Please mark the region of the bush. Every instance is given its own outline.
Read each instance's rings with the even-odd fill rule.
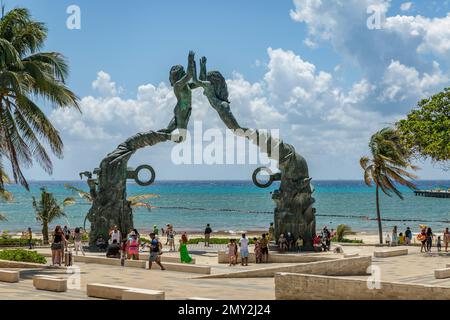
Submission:
[[[210,238],[210,244],[228,244],[230,239],[234,237],[229,237],[231,238]],[[203,242],[206,240],[203,238],[191,238],[193,239],[188,239],[188,244],[198,244],[199,242]],[[249,239],[249,244],[253,244],[253,239]],[[238,241],[240,237],[235,237],[236,241]]]
[[[28,241],[27,239],[15,238],[11,238],[5,239],[0,237],[0,246],[26,246],[28,245]],[[40,245],[42,244],[42,240],[40,239],[32,239],[32,244],[35,245]]]
[[[363,242],[363,240],[353,239],[342,238],[341,240],[338,240],[337,237],[335,237],[331,239],[332,242],[349,243],[358,243],[362,244]]]
[[[0,239],[9,239],[12,237],[9,235],[9,231],[7,230],[3,230],[1,236],[0,234]]]
[[[29,262],[33,263],[46,264],[47,262],[46,258],[43,255],[39,254],[35,251],[31,251],[20,249],[17,249],[13,250],[6,250],[0,251],[0,260],[16,261],[23,262]]]

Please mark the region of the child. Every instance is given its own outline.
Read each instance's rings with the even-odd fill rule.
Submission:
[[[237,246],[235,240],[236,239],[230,239],[230,241],[227,246],[228,247],[229,265],[229,266],[233,266],[236,265]]]
[[[296,244],[297,252],[301,252],[301,248],[303,247],[303,239],[300,237],[299,237],[296,242]]]
[[[439,253],[441,250],[442,245],[441,242],[441,236],[438,236],[437,239],[437,249]]]
[[[385,242],[387,246],[391,246],[390,245],[391,240],[389,234],[387,233],[386,235]]]
[[[280,252],[284,252],[288,247],[287,240],[284,235],[285,234],[281,233],[278,242]]]

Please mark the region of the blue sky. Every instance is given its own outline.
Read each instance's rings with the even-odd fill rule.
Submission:
[[[205,54],[208,58],[208,68],[221,70],[228,82],[232,109],[242,124],[260,128],[277,128],[286,142],[292,143],[309,162],[311,176],[315,179],[357,179],[362,177],[358,162],[360,156],[367,154],[367,141],[373,132],[403,117],[419,99],[449,86],[450,28],[450,1],[330,0],[305,0],[151,1],[139,0],[127,2],[99,0],[60,1],[4,1],[7,10],[19,6],[28,7],[36,19],[45,22],[50,30],[45,49],[62,52],[69,59],[71,70],[69,85],[82,100],[82,115],[66,111],[45,110],[63,135],[66,148],[64,160],[55,160],[54,174],[50,178],[36,166],[26,172],[31,179],[77,179],[77,172],[95,168],[104,155],[129,136],[140,131],[162,128],[170,119],[175,101],[167,81],[168,71],[173,64],[186,64],[188,50],[194,50],[198,58]],[[257,165],[218,165],[176,166],[170,162],[171,146],[158,146],[138,152],[130,164],[150,163],[154,166],[160,179],[247,179]],[[192,121],[204,121],[204,127],[223,127],[199,91],[194,96]],[[386,9],[386,22],[380,30],[369,30],[366,25],[367,9],[371,4]],[[81,30],[66,29],[66,7],[75,4],[81,8]],[[448,179],[450,175],[426,162],[420,164],[419,177]]]

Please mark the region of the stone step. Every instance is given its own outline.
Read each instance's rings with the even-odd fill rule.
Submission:
[[[165,293],[162,291],[151,290],[145,289],[132,289],[128,290],[124,290],[122,293],[122,300],[164,300],[165,298]]]
[[[401,249],[383,250],[378,250],[374,251],[374,257],[380,258],[391,257],[399,256],[408,254],[408,249],[404,248],[406,249]]]
[[[447,264],[447,268],[439,269],[434,270],[434,274],[436,279],[441,279],[450,278],[450,267],[449,269]]]
[[[87,285],[86,290],[87,296],[91,297],[114,300],[165,300],[165,293],[161,291],[120,286],[111,285],[98,283],[91,283]]]
[[[45,275],[37,275],[33,277],[33,284],[36,289],[41,290],[51,291],[58,292],[63,292],[67,291],[67,279]]]
[[[182,272],[190,273],[207,274],[211,274],[211,268],[210,266],[202,265],[196,265],[181,263],[162,263],[165,269],[169,271]],[[154,266],[151,268],[159,268],[159,266]]]

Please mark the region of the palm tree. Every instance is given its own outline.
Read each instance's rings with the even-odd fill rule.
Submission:
[[[33,200],[32,204],[36,214],[36,220],[42,222],[42,230],[43,240],[44,244],[48,244],[48,227],[51,222],[55,219],[63,217],[67,217],[63,210],[54,197],[52,193],[47,192],[45,188],[41,188],[41,196],[38,202],[33,195]],[[63,202],[63,207],[74,203],[76,199],[70,198],[66,198]]]
[[[143,194],[141,195],[131,196],[126,199],[130,202],[130,207],[144,207],[151,211],[151,209],[156,208],[156,207],[152,205],[148,202],[144,202],[141,200],[160,197],[156,194]],[[93,200],[93,199],[90,193],[82,190],[71,185],[65,184],[65,188],[72,191],[76,192],[79,196],[87,202],[92,204]],[[86,218],[85,217],[84,224],[84,228],[85,226]]]
[[[47,144],[57,157],[61,158],[63,153],[63,143],[59,134],[41,109],[34,101],[47,102],[54,107],[73,107],[79,110],[78,99],[74,93],[65,85],[65,80],[68,74],[68,66],[63,56],[57,52],[40,52],[47,37],[47,30],[44,24],[33,20],[28,10],[23,8],[16,8],[6,13],[0,20],[0,169],[3,155],[10,161],[14,181],[20,183],[29,191],[29,187],[21,168],[31,166],[35,159],[47,173],[51,174],[53,168],[51,160],[43,144]],[[0,189],[5,181],[1,176],[0,181]]]
[[[371,152],[372,158],[364,157],[360,158],[360,164],[364,172],[364,180],[367,186],[372,186],[373,181],[376,188],[376,205],[380,244],[383,244],[381,217],[380,211],[379,194],[380,189],[385,194],[391,197],[393,193],[403,200],[403,196],[396,184],[406,186],[411,189],[416,189],[415,184],[407,179],[417,179],[415,175],[405,170],[410,169],[415,170],[419,169],[408,162],[408,151],[402,146],[399,134],[394,128],[385,128],[373,134],[370,140],[369,147]]]
[[[3,188],[0,188],[0,199],[4,200],[5,201],[10,202],[14,200],[13,194],[10,192],[9,192]],[[10,183],[9,177],[8,176],[1,167],[0,170],[0,175],[3,177],[1,178],[4,182],[5,183]],[[1,213],[0,214],[0,221],[7,221],[7,219],[5,215]]]

